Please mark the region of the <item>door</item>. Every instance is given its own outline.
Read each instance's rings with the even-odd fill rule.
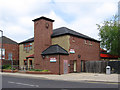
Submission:
[[[74,60],[74,72],[77,72],[77,62],[78,61]]]
[[[85,72],[85,61],[83,60],[81,60],[81,72]]]
[[[70,60],[70,71],[71,73],[76,72],[77,72],[77,60]]]
[[[64,60],[64,74],[67,74],[68,72],[68,60]]]
[[[70,60],[70,73],[73,73],[74,71],[74,64],[73,60]]]

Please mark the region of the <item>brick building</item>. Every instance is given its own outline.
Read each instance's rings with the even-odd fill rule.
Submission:
[[[20,65],[21,67],[25,65],[25,64],[30,67],[30,65],[34,66],[35,69],[46,69],[56,74],[64,74],[72,72],[80,72],[84,71],[85,67],[84,65],[86,60],[87,61],[96,60],[100,60],[100,41],[98,41],[92,38],[77,32],[68,28],[64,27],[58,28],[54,30],[53,29],[53,24],[54,20],[45,17],[41,17],[33,20],[34,24],[34,38],[29,39],[20,43],[19,48],[19,55]]]
[[[18,65],[18,61],[19,61],[19,46],[17,42],[14,41],[9,38],[5,37],[5,36],[2,37],[3,49],[2,50],[3,50],[2,59],[3,62],[2,63],[3,63],[3,65],[6,65],[6,64],[11,64],[11,60],[13,60],[14,63],[17,65]],[[1,59],[1,44],[0,44],[0,59]],[[1,65],[1,62],[0,62]],[[1,61],[1,60],[0,60]]]

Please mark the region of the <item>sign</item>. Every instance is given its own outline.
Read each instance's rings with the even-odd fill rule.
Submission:
[[[75,50],[74,49],[70,49],[70,53],[75,53]]]
[[[50,62],[56,62],[56,58],[50,58]]]
[[[2,49],[2,59],[5,59],[5,49]],[[0,49],[0,60],[1,58],[1,47]]]

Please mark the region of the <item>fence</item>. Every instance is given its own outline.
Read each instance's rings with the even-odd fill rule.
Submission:
[[[85,70],[86,72],[95,73],[105,73],[106,71],[106,67],[108,64],[111,68],[111,73],[116,73],[120,74],[120,61],[86,61],[85,64]]]
[[[107,63],[106,61],[86,61],[85,64],[85,70],[86,72],[97,73],[105,73],[106,69]]]
[[[2,64],[3,66],[6,65],[11,65],[11,68],[13,64],[13,68],[18,69],[19,69],[19,60],[12,60],[14,61],[10,60],[2,60]]]
[[[109,61],[108,64],[111,68],[112,73],[116,73],[120,74],[120,61]]]

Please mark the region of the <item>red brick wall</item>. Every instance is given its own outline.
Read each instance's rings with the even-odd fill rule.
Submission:
[[[34,57],[34,64],[36,69],[43,69],[44,67],[43,63],[43,59],[41,55],[42,52],[51,45],[51,36],[53,28],[52,22],[42,19],[35,21],[34,24],[34,54],[35,52]],[[49,25],[49,26],[47,29],[45,25],[46,25],[47,22]]]
[[[6,61],[8,58],[8,54],[11,53],[12,53],[12,56],[13,60],[19,60],[19,46],[16,44],[3,44],[3,48],[5,49],[5,57]]]
[[[45,57],[42,62],[44,67],[43,69],[46,70],[48,70],[55,74],[59,74],[59,59],[60,61],[60,74],[63,74],[64,72],[64,65],[63,67],[64,63],[63,60],[68,60],[69,63],[68,57],[69,59],[68,55],[59,55],[61,56],[57,55],[49,55],[45,56]],[[50,62],[50,58],[56,58],[56,62]],[[68,67],[68,71],[69,73],[69,69]]]
[[[100,60],[100,43],[98,42],[91,41],[92,43],[92,45],[89,45],[89,41],[91,40],[87,40],[87,44],[86,45],[84,41],[85,39],[80,38],[73,36],[71,36],[70,39],[70,49],[74,49],[75,50],[75,54],[70,54],[69,57],[70,60],[77,60],[77,72],[80,72],[81,70],[80,66],[81,68],[81,60],[90,60],[88,61],[96,60]],[[78,55],[81,55],[80,59],[79,57],[78,59]]]

